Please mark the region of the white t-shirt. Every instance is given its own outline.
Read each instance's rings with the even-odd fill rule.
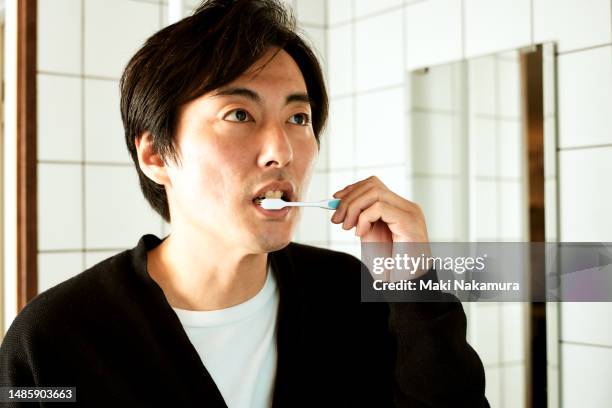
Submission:
[[[255,408],[271,406],[277,359],[276,341],[274,335],[277,315],[279,294],[271,268],[269,265],[264,286],[255,296],[240,304],[225,309],[210,311],[195,311],[173,308],[201,359],[216,384],[229,408]]]

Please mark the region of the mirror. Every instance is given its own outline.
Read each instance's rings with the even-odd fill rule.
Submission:
[[[557,240],[556,181],[555,82],[554,44],[542,44],[524,49],[508,51],[434,67],[428,67],[408,73],[407,79],[409,108],[407,114],[408,138],[412,154],[412,197],[424,210],[431,242],[537,242]],[[531,302],[463,302],[468,319],[468,340],[478,353],[484,364],[487,384],[486,393],[491,406],[508,408],[558,406],[557,321],[557,305]]]

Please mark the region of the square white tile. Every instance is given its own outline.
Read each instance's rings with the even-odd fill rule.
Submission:
[[[375,1],[369,0],[354,0],[355,14],[356,18],[360,18],[368,16],[372,14],[377,13],[394,8],[398,7],[402,5],[402,0],[379,0]]]
[[[441,175],[460,175],[457,166],[460,160],[458,148],[459,147],[455,141],[457,137],[453,132],[453,127],[454,115],[445,113],[429,112],[413,112],[412,117],[413,171],[420,174]]]
[[[361,91],[402,84],[404,75],[403,62],[402,9],[383,14],[357,22],[355,28],[355,70],[357,91]]]
[[[111,162],[116,163],[133,163],[126,146],[123,126],[120,113],[119,104],[120,98],[118,81],[112,80],[105,80],[85,79],[85,104],[84,108],[85,120],[85,152],[87,161]]]
[[[354,89],[353,35],[352,30],[352,24],[345,25],[327,30],[327,49],[329,92],[331,97],[351,93]]]
[[[77,74],[81,74],[81,41],[82,35],[81,0],[38,0],[37,5],[38,9],[37,14],[37,70],[44,71]]]
[[[136,172],[132,166],[110,166],[86,165],[86,219],[87,225],[86,248],[91,249],[120,248],[130,248],[136,245],[141,236],[147,233],[151,233],[160,236],[161,232],[160,216],[149,206],[141,192]]]
[[[503,381],[502,385],[503,405],[505,407],[524,407],[526,399],[525,385],[527,380],[526,375],[526,367],[522,364],[514,364],[516,365],[505,366],[502,368],[503,372],[502,375]]]
[[[405,164],[409,158],[409,152],[408,139],[405,126],[404,94],[402,87],[382,91],[368,93],[357,96],[356,105],[356,158],[358,166],[371,166]]]
[[[583,146],[599,144],[612,143],[612,46],[599,48],[558,56],[558,99],[559,147]]]
[[[499,176],[517,179],[522,178],[524,175],[527,158],[526,148],[523,140],[522,125],[521,120],[500,120],[498,124],[499,134],[497,140],[499,163]]]
[[[529,241],[527,230],[528,230],[528,214],[526,194],[527,186],[521,182],[509,181],[499,181],[498,186],[500,211],[499,224],[500,229],[498,238],[502,238],[506,241],[512,241],[516,242],[525,241]]]
[[[502,316],[501,329],[503,334],[502,340],[501,361],[507,363],[514,363],[528,360],[528,356],[526,356],[525,329],[528,323],[525,303],[519,302],[508,302],[500,304]]]
[[[608,316],[612,313],[612,303],[602,302],[560,302],[561,340],[598,345],[603,345],[612,347],[612,320],[603,317]]]
[[[314,169],[314,171],[322,172],[327,170],[329,165],[329,154],[330,150],[329,145],[330,141],[329,140],[330,136],[329,125],[329,117],[328,119],[328,123],[326,128],[319,136],[320,145]]]
[[[485,56],[483,57],[473,58],[468,60],[468,87],[469,111],[474,114],[496,115],[497,111],[497,102],[496,98],[498,93],[497,89],[496,70],[496,61],[494,56]]]
[[[355,141],[354,127],[355,117],[353,113],[353,97],[334,98],[330,102],[329,129],[329,168],[334,169],[352,167],[355,163]]]
[[[461,8],[462,2],[454,0],[431,0],[416,3],[406,7],[404,20],[405,36],[405,54],[406,58],[405,65],[408,70],[462,59],[462,12]]]
[[[498,367],[485,367],[485,395],[491,407],[500,407],[502,403],[502,394],[501,373],[501,369]]]
[[[470,204],[470,221],[472,224],[470,235],[470,241],[476,241],[482,240],[484,241],[497,240],[500,235],[500,230],[498,212],[499,199],[498,184],[496,181],[475,181],[472,188],[473,192],[471,193],[474,198]]]
[[[521,105],[520,96],[521,92],[520,71],[520,66],[516,52],[513,52],[512,59],[505,57],[498,57],[496,62],[498,91],[498,110],[497,114],[504,117],[516,118],[520,118],[521,114]]]
[[[525,46],[531,44],[530,0],[499,0],[494,2],[489,0],[464,0],[465,46],[465,57],[469,58],[476,56]]]
[[[453,80],[455,68],[453,64],[447,64],[434,67],[426,72],[420,71],[415,71],[410,74],[411,88],[411,108],[421,110],[426,109],[447,111],[451,111],[456,108],[453,103]]]
[[[458,188],[458,181],[449,178],[427,177],[413,177],[413,194],[410,200],[417,203],[422,209],[425,217],[429,239],[432,242],[437,242],[456,241],[461,231],[461,220],[460,207],[452,204],[461,200]]]
[[[497,303],[489,302],[487,303],[478,304],[472,309],[470,323],[473,336],[470,343],[478,354],[484,365],[498,364],[500,361],[499,341],[501,333],[500,322],[500,305]]]
[[[296,8],[297,18],[300,23],[314,24],[324,26],[326,19],[326,0],[296,0]]]
[[[82,160],[82,142],[81,79],[72,77],[53,75],[38,74],[37,95],[38,99],[37,112],[37,154],[39,160],[67,160],[78,161]]]
[[[499,142],[497,135],[497,123],[495,119],[484,118],[480,117],[471,117],[469,123],[469,154],[473,171],[473,175],[479,176],[492,177],[498,175],[497,166],[497,146]]]
[[[119,78],[125,66],[133,55],[144,43],[147,38],[160,29],[159,4],[120,0],[85,0],[84,4],[85,10],[85,74],[90,75],[114,78]],[[113,26],[109,30],[109,24]]]
[[[408,179],[408,169],[404,166],[395,166],[391,167],[376,168],[360,169],[356,169],[356,180],[364,180],[371,176],[375,176],[380,179],[387,188],[396,194],[408,200],[411,200],[412,192],[410,187],[410,183]]]
[[[533,11],[534,39],[536,43],[548,41],[556,41],[558,45],[558,51],[562,52],[608,43],[612,41],[611,17],[610,12],[611,4],[609,0],[533,0]]]
[[[38,250],[46,250],[67,249],[78,250],[83,247],[82,222],[82,205],[83,201],[82,188],[81,166],[74,164],[38,164]]]
[[[75,276],[84,270],[83,265],[83,254],[80,252],[62,252],[58,253],[38,253],[38,294],[70,278]]]
[[[317,56],[323,72],[326,72],[327,68],[326,45],[326,29],[314,27],[307,26],[302,28],[303,37],[305,37],[309,44],[314,48],[315,54]]]
[[[612,376],[612,349],[606,348],[567,344],[562,344],[561,349],[563,365],[561,372],[561,400],[564,407],[608,407],[612,398],[612,388],[609,384],[609,380]]]
[[[610,217],[610,209],[612,205],[612,186],[609,177],[612,172],[612,146],[599,148],[572,150],[559,152],[560,168],[559,183],[560,189],[559,193],[560,229],[560,240],[571,242],[585,241],[590,242],[612,242],[612,217]]]
[[[351,20],[353,15],[353,0],[327,0],[327,24],[331,27],[337,24],[343,23]]]

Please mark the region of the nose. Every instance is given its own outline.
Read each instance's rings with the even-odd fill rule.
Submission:
[[[263,133],[261,136],[262,146],[260,155],[258,161],[259,167],[286,167],[293,159],[293,148],[290,140],[283,126],[279,124],[272,124],[261,130]]]

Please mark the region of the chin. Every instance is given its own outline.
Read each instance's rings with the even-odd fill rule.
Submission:
[[[291,240],[291,236],[282,234],[284,236],[261,236],[257,238],[257,246],[261,252],[273,252],[281,249],[287,246]]]

